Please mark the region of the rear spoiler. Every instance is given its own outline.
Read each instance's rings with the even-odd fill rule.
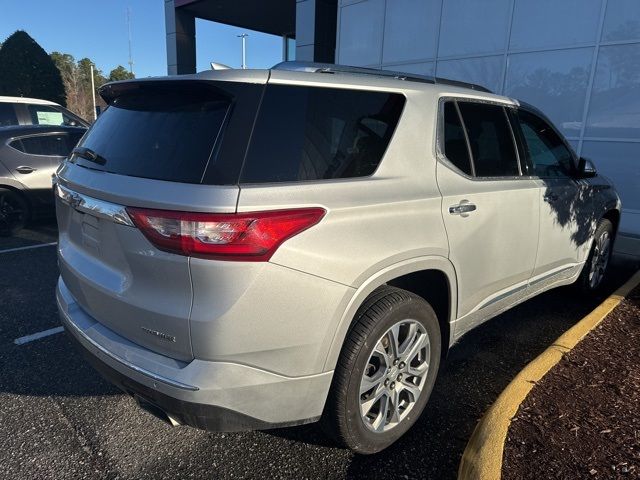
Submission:
[[[164,79],[140,79],[111,82],[99,87],[98,92],[107,104],[111,105],[116,98],[126,95],[153,92],[159,92],[177,89],[187,91],[193,95],[213,93],[229,96],[210,81],[206,80],[188,79],[177,79],[174,77],[167,77]]]

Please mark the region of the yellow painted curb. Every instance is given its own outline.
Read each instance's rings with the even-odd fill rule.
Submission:
[[[489,409],[476,427],[464,451],[458,473],[458,480],[497,480],[501,478],[503,450],[509,426],[520,405],[537,382],[573,348],[611,312],[640,282],[640,271],[637,271],[627,282],[589,314],[562,335],[541,354],[527,365],[509,384]]]

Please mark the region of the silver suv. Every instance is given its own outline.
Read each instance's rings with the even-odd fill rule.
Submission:
[[[587,290],[597,289],[606,270],[620,214],[620,202],[613,187],[585,159],[579,159],[556,129],[537,110],[469,84],[327,65],[284,64],[269,70],[231,70],[107,84],[99,91],[109,106],[56,174],[60,277],[56,296],[63,323],[99,371],[153,413],[171,423],[227,431],[295,425],[319,420],[334,439],[360,453],[374,453],[393,443],[415,423],[427,403],[442,358],[459,338],[478,324],[548,289],[577,282]]]

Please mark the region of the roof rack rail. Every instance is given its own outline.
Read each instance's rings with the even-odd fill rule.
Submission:
[[[296,71],[315,73],[340,74],[343,73],[361,75],[366,75],[397,79],[399,80],[435,84],[441,84],[468,88],[488,93],[492,93],[490,90],[480,85],[437,77],[387,70],[380,70],[371,68],[350,66],[335,64],[322,63],[298,61],[287,61],[276,64],[271,68],[275,70]]]

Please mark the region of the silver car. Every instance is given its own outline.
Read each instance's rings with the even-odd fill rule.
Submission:
[[[473,85],[386,72],[326,65],[286,63],[269,70],[228,70],[107,84],[99,91],[109,106],[56,174],[60,278],[56,294],[62,322],[100,372],[154,414],[171,423],[222,431],[270,428],[318,421],[337,442],[361,453],[374,453],[393,443],[415,423],[427,403],[442,359],[461,336],[486,320],[548,289],[576,282],[588,292],[598,288],[606,271],[620,215],[620,201],[612,185],[586,159],[579,159],[550,122],[535,109]]]
[[[30,219],[41,217],[53,217],[54,207],[54,197],[52,187],[52,176],[62,162],[69,154],[87,129],[79,127],[26,125],[18,126],[0,127],[0,235],[11,235],[23,228]]]

